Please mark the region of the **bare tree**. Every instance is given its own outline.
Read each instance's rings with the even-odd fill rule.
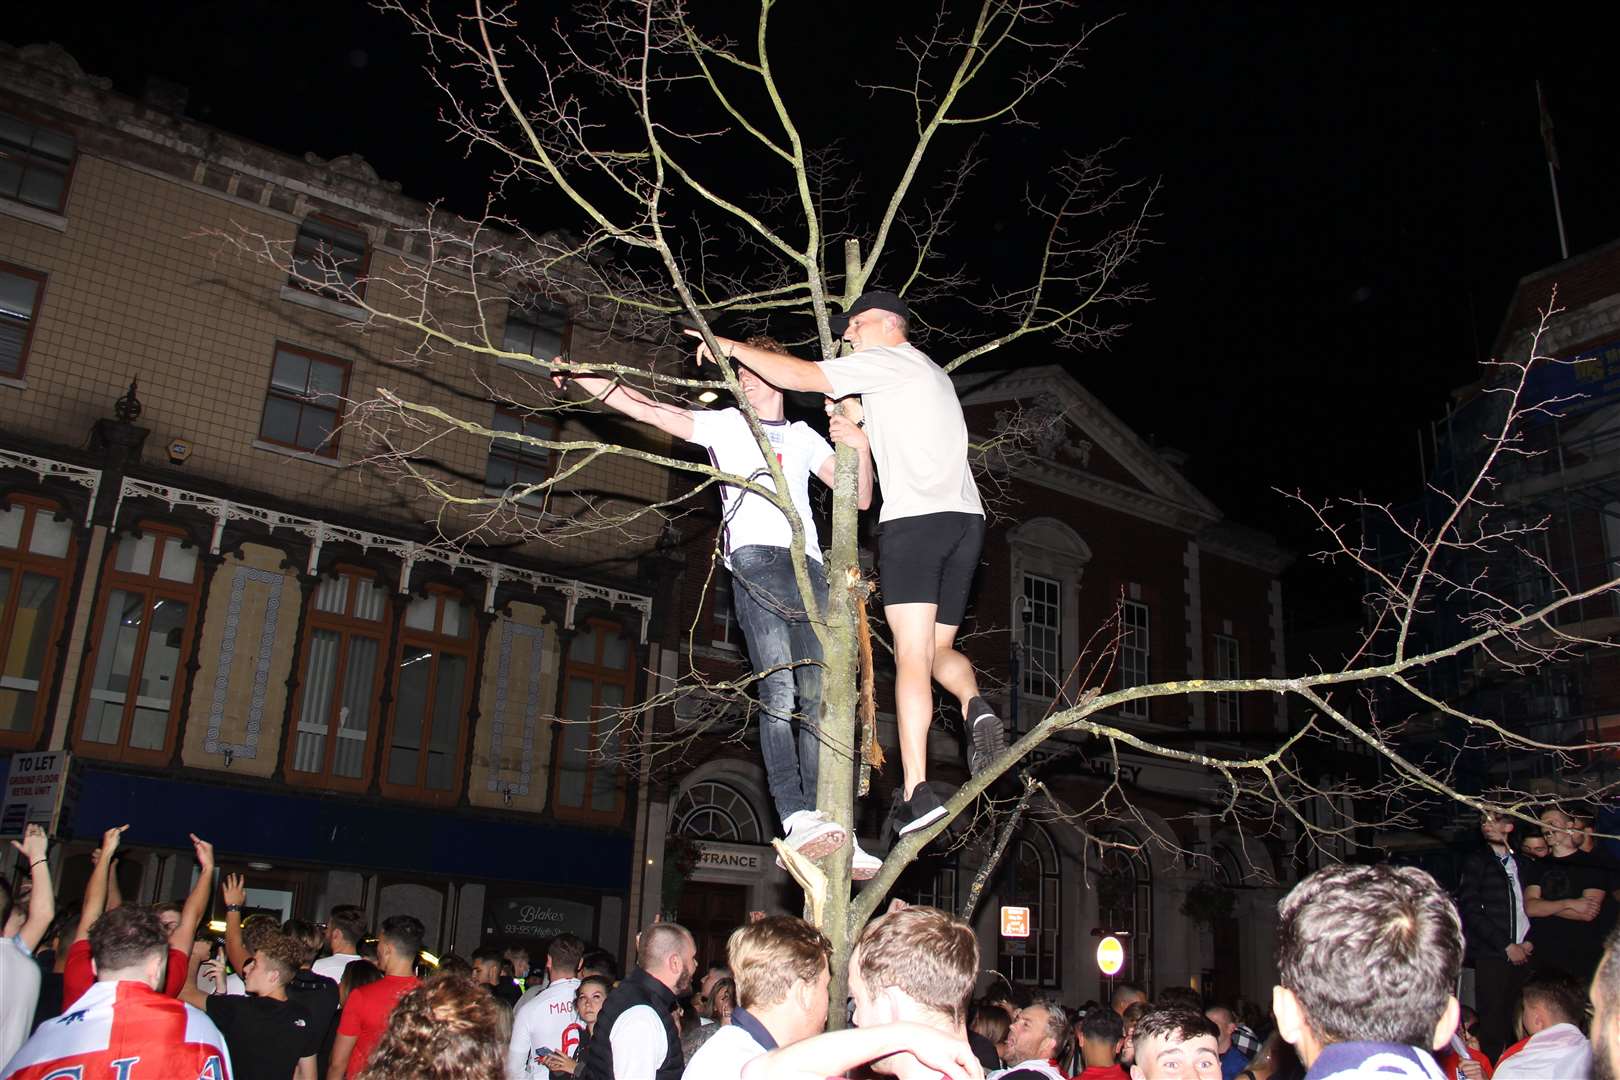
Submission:
[[[418,346],[397,361],[421,370],[498,358],[525,370],[524,394],[488,393],[530,416],[572,407],[551,385],[553,374],[600,374],[678,399],[707,389],[730,395],[751,422],[774,488],[632,443],[499,432],[473,415],[387,386],[358,394],[348,421],[373,437],[375,463],[430,503],[447,545],[515,538],[541,542],[606,531],[651,533],[715,484],[736,484],[777,502],[793,529],[794,567],[824,650],[823,756],[817,805],[852,832],[860,751],[861,660],[854,454],[839,450],[826,611],[815,611],[801,531],[778,464],[731,370],[692,372],[684,326],[716,348],[711,321],[768,325],[822,358],[837,354],[828,316],[875,284],[903,291],[921,311],[972,310],[969,327],[930,325],[937,339],[972,342],[941,363],[948,371],[1028,337],[1071,349],[1100,347],[1121,331],[1122,309],[1144,295],[1127,273],[1145,241],[1153,187],[1115,179],[1098,153],[1075,154],[1031,184],[1023,211],[1041,229],[1021,284],[980,283],[951,228],[972,208],[985,134],[1031,121],[1031,107],[1073,79],[1093,33],[1070,0],[983,0],[960,11],[948,3],[914,36],[898,42],[882,76],[866,85],[837,73],[808,88],[781,73],[793,43],[778,40],[774,0],[762,0],[750,22],[713,25],[680,0],[608,0],[587,4],[544,26],[520,26],[516,4],[448,13],[381,0],[419,35],[444,102],[442,118],[475,161],[492,162],[489,212],[476,222],[432,217],[422,225],[417,259],[374,268],[363,295],[332,258],[298,260],[289,248],[245,231],[226,239],[360,308],[366,321],[410,330]],[[1551,796],[1524,791],[1488,799],[1402,751],[1403,726],[1437,714],[1461,723],[1473,744],[1541,754],[1590,754],[1594,744],[1555,745],[1528,738],[1503,718],[1469,713],[1425,687],[1424,672],[1470,653],[1502,665],[1544,665],[1607,643],[1567,632],[1560,615],[1617,583],[1571,592],[1542,564],[1552,587],[1537,603],[1512,603],[1491,571],[1492,559],[1531,558],[1535,524],[1505,523],[1491,499],[1503,460],[1530,452],[1521,438],[1526,416],[1558,404],[1526,400],[1525,381],[1538,355],[1497,366],[1502,421],[1488,436],[1477,478],[1436,522],[1417,522],[1360,501],[1297,502],[1325,531],[1328,558],[1368,577],[1369,631],[1359,651],[1318,671],[1277,678],[1187,680],[1108,690],[1118,627],[1098,631],[1076,699],[1048,714],[948,802],[948,817],[897,842],[874,881],[852,896],[848,848],[815,866],[782,849],[813,914],[835,945],[833,998],[841,1003],[851,942],[907,865],[958,816],[978,807],[985,846],[998,855],[1025,809],[1085,825],[1095,815],[1129,809],[1117,781],[1085,807],[1060,807],[1039,780],[1036,758],[1087,744],[1201,766],[1217,812],[1255,832],[1337,847],[1369,827],[1407,821],[1418,795],[1529,818]],[[1286,694],[1303,706],[1303,720],[1272,745],[1229,757],[1150,737],[1110,719],[1111,711],[1136,699],[1228,693]],[[576,342],[564,359],[508,349],[494,329],[507,305],[531,295],[565,304],[598,341],[640,340],[655,354],[650,365]],[[549,477],[492,494],[433,465],[434,442],[464,435],[550,450],[561,463]],[[587,467],[611,456],[631,456],[690,476],[691,488],[668,502],[629,506],[576,490]],[[813,139],[797,100],[814,94],[817,115],[843,109],[853,125],[881,122],[897,163],[891,176],[863,169],[846,147]],[[535,231],[520,210],[539,187],[573,207],[579,232]],[[1311,759],[1323,747],[1359,747],[1381,767],[1365,776],[1325,781]],[[1380,514],[1406,542],[1405,558],[1373,557],[1360,530],[1366,514]],[[984,448],[990,476],[1017,466],[1019,434]],[[522,510],[537,500],[569,500],[570,513],[543,526]],[[988,787],[1014,770],[1025,775],[1000,815]],[[1424,635],[1440,596],[1461,634]],[[746,679],[705,687],[720,697],[747,692]],[[636,748],[645,753],[679,751],[668,739]],[[1313,800],[1332,809],[1325,817],[1303,812]]]

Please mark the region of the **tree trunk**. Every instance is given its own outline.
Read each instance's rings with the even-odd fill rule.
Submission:
[[[853,448],[837,448],[829,574],[828,633],[825,637],[820,760],[815,804],[855,837],[856,770],[858,759],[859,656],[856,629],[857,608],[851,586],[859,580],[858,519],[858,458]],[[848,961],[856,929],[850,925],[851,844],[823,863],[828,882],[822,929],[832,944],[829,1022],[834,1029],[845,1026]],[[849,282],[858,264],[858,249],[852,240],[845,248]]]

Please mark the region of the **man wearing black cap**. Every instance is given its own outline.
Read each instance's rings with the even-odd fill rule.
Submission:
[[[910,311],[903,300],[891,292],[868,291],[833,326],[854,349],[847,356],[817,363],[718,337],[722,351],[779,388],[842,398],[859,394],[883,497],[879,572],[886,617],[894,638],[898,727],[904,786],[891,813],[891,824],[900,836],[927,826],[945,814],[941,796],[926,780],[927,738],[933,711],[931,678],[959,699],[969,734],[969,767],[976,774],[1007,748],[1003,724],[980,694],[970,661],[953,647],[983,543],[985,515],[968,462],[968,435],[959,400],[948,375],[908,341]],[[697,359],[712,358],[700,343]]]

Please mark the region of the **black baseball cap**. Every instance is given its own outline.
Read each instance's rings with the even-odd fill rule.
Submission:
[[[832,315],[829,320],[833,333],[842,335],[851,319],[865,311],[878,310],[893,313],[908,321],[913,317],[905,301],[891,291],[871,290],[860,295],[845,313]]]

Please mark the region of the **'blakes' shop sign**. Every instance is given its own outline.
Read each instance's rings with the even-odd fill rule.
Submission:
[[[588,942],[595,938],[595,909],[589,905],[576,902],[543,897],[521,897],[502,900],[492,905],[492,928],[495,936],[514,938],[549,938],[564,932],[572,933]]]

